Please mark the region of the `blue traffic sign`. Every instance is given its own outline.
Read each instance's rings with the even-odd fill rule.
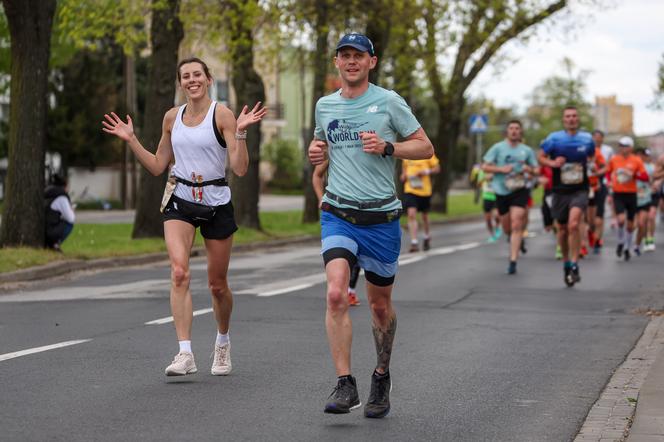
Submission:
[[[487,131],[488,127],[488,115],[484,114],[472,114],[469,120],[470,132],[473,133],[483,133]]]

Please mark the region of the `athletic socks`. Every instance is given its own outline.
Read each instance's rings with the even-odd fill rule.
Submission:
[[[619,226],[617,230],[618,243],[623,244],[625,240],[625,227],[623,226]]]
[[[181,341],[178,341],[179,345],[179,351],[181,352],[185,352],[192,353],[191,345],[191,341],[189,340],[185,340]]]
[[[626,232],[626,250],[630,250],[632,246],[633,237],[632,232]]]
[[[216,341],[216,345],[221,346],[228,344],[230,342],[229,335],[228,333],[224,334],[222,334],[219,332],[217,332]]]

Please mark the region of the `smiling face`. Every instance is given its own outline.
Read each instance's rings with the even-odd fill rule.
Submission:
[[[203,66],[201,63],[195,62],[183,64],[179,69],[180,85],[188,99],[197,99],[207,96],[208,87],[211,86],[212,78],[208,77]]]
[[[359,86],[368,81],[369,71],[375,67],[377,62],[377,57],[368,55],[370,53],[360,51],[351,47],[343,47],[338,50],[335,59],[334,57],[335,64],[340,74],[343,83],[349,86]]]

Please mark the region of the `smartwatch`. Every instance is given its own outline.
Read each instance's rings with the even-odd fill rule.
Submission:
[[[384,154],[383,152],[382,157],[391,156],[394,154],[394,146],[391,142],[387,141],[385,143]]]

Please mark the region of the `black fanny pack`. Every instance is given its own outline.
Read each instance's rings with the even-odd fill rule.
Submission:
[[[173,195],[172,195],[169,203],[164,210],[164,213],[175,211],[189,218],[204,221],[211,221],[214,217],[218,208],[214,206],[209,206],[188,201]]]
[[[321,209],[334,215],[350,223],[358,225],[370,225],[386,223],[399,219],[403,212],[401,209],[397,209],[389,211],[366,211],[353,209],[339,208],[328,203],[324,202],[321,205]]]

